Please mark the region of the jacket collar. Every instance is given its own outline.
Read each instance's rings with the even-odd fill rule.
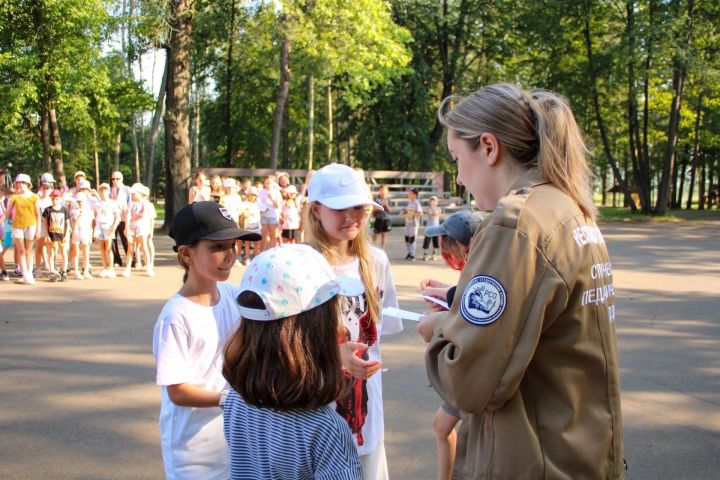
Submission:
[[[513,195],[527,193],[533,188],[537,186],[549,183],[542,175],[538,168],[531,168],[520,176],[513,185],[508,195]]]

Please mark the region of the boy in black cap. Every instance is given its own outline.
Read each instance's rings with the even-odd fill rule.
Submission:
[[[156,383],[163,389],[160,418],[161,444],[165,473],[168,478],[229,478],[227,446],[224,437],[221,403],[228,385],[222,375],[222,354],[226,340],[235,329],[240,318],[236,287],[226,282],[237,258],[236,240],[259,240],[259,234],[239,229],[227,210],[214,202],[204,201],[185,206],[174,217],[169,234],[175,241],[174,249],[178,254],[178,261],[185,270],[182,288],[167,301],[154,327],[153,352],[157,365]]]

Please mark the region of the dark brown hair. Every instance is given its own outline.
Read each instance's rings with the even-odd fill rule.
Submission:
[[[312,309],[294,316],[272,321],[257,321],[242,319],[239,327],[226,344],[224,355],[223,375],[231,386],[240,394],[247,403],[260,407],[283,411],[298,409],[316,409],[336,400],[342,392],[344,382],[338,341],[340,312],[338,297],[334,298]],[[251,308],[265,308],[258,294],[247,291],[241,293],[238,299],[241,306]]]

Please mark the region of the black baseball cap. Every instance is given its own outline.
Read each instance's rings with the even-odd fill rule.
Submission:
[[[226,208],[213,201],[201,201],[184,206],[174,217],[169,230],[169,236],[175,240],[173,250],[177,251],[179,246],[189,245],[198,240],[223,240],[238,239],[252,241],[257,241],[263,237],[257,232],[240,229]]]

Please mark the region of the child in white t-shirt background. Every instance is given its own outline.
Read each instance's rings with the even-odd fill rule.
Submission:
[[[416,238],[418,233],[421,220],[423,213],[422,205],[417,198],[418,194],[418,190],[413,187],[407,189],[408,199],[407,205],[402,211],[405,221],[405,240],[407,251],[406,260],[414,261],[416,252]]]
[[[168,234],[175,240],[174,250],[178,253],[178,261],[185,270],[182,288],[167,301],[159,316],[153,333],[153,354],[157,364],[156,383],[162,388],[162,400],[159,420],[164,469],[167,478],[182,480],[225,480],[229,478],[227,445],[223,435],[223,420],[220,406],[221,392],[228,387],[222,375],[222,353],[226,340],[236,327],[240,317],[236,300],[237,288],[226,283],[236,258],[235,243],[237,239],[259,240],[260,235],[239,229],[225,208],[212,201],[199,201],[184,207],[175,215]]]
[[[115,237],[116,231],[120,221],[120,209],[117,202],[109,197],[110,187],[106,182],[98,186],[99,200],[95,202],[94,207],[95,219],[94,238],[98,243],[100,250],[103,269],[99,275],[102,278],[112,278],[116,276],[113,266],[114,262],[112,248],[112,241]]]

